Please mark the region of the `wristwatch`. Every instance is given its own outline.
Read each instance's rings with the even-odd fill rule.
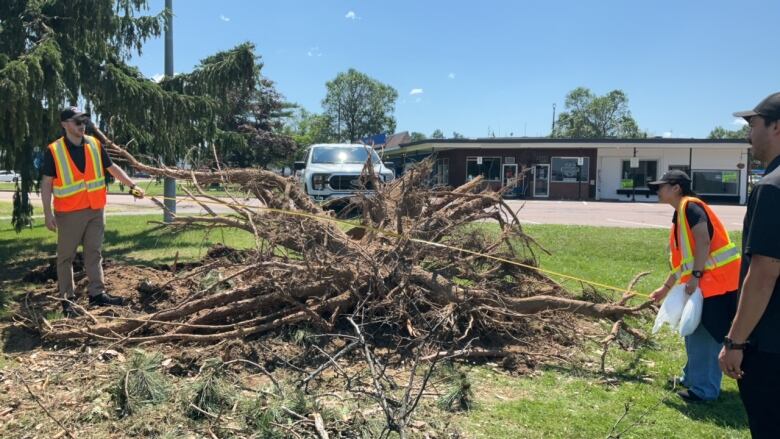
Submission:
[[[744,350],[748,343],[747,342],[741,343],[736,343],[731,339],[727,336],[725,337],[724,338],[724,342],[723,342],[725,349],[730,350]]]
[[[703,272],[698,270],[693,270],[692,272],[692,276],[695,278],[699,279],[702,278],[703,274]]]

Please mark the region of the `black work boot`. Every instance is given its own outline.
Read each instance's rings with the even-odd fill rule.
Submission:
[[[97,295],[89,296],[89,304],[92,306],[110,306],[108,305],[117,306],[121,306],[124,304],[124,300],[120,297],[111,295],[105,292],[104,292]]]
[[[65,318],[76,318],[80,316],[82,314],[75,309],[71,303],[63,301],[62,304],[63,314]]]

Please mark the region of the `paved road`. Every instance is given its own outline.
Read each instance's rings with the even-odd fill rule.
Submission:
[[[507,200],[510,207],[517,212],[521,222],[528,224],[559,224],[638,228],[655,228],[668,229],[673,211],[670,206],[653,203],[571,201]],[[129,195],[109,194],[107,207],[108,214],[148,214],[161,211],[150,199],[135,200]],[[743,218],[746,210],[745,206],[717,205],[712,206],[728,230],[741,230]],[[190,201],[180,203],[177,209],[178,213],[195,214],[205,212],[201,207]],[[12,192],[0,192],[0,201],[12,201]],[[210,205],[216,212],[225,212],[229,209]],[[31,194],[34,203],[40,205],[38,194]]]
[[[512,200],[507,202],[512,209],[518,211],[518,216],[522,222],[529,224],[568,224],[636,228],[655,228],[668,229],[673,215],[673,208],[667,205],[654,203],[606,202],[543,201],[533,200],[525,201]],[[728,230],[742,230],[742,221],[746,211],[746,206],[720,205],[711,206]]]

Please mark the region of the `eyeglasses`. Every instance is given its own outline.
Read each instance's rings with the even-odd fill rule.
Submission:
[[[77,126],[81,126],[85,124],[85,121],[83,120],[78,120],[70,119],[68,120]]]

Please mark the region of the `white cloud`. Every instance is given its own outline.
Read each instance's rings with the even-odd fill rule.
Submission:
[[[153,81],[158,83],[163,79],[165,75],[161,73],[160,73],[153,75],[152,78]]]
[[[671,131],[667,131],[662,134],[662,137],[667,138],[671,138],[673,134]]]
[[[310,48],[307,52],[307,56],[310,57],[320,57],[322,56],[322,52],[320,50],[318,46],[317,46]]]
[[[355,20],[359,19],[361,17],[358,17],[354,11],[351,10],[347,12],[347,13],[345,16],[346,19]]]
[[[219,18],[221,18],[219,19],[225,22],[229,22],[231,19],[229,17],[225,17],[227,16],[221,14]]]
[[[412,95],[416,95],[423,94],[424,92],[422,88],[415,88],[411,90],[409,94]]]
[[[456,76],[454,72],[453,74],[452,72],[448,74],[448,78],[451,79],[455,79]]]
[[[747,125],[749,123],[743,118],[735,118],[732,123],[734,125],[741,126],[739,127]]]

